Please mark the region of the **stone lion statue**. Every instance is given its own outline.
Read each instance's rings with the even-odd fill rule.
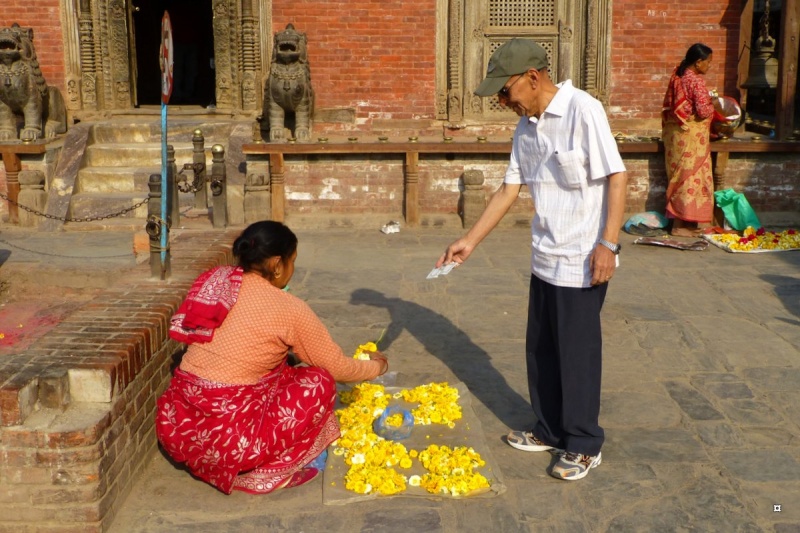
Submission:
[[[285,124],[286,119],[294,119],[294,137],[300,141],[311,140],[311,118],[313,111],[313,93],[307,56],[307,41],[306,34],[297,32],[292,24],[288,24],[285,30],[275,34],[271,66],[265,94],[264,110],[268,109],[270,141],[279,141],[285,138],[285,127],[293,128]]]
[[[66,132],[67,127],[65,102],[60,92],[56,87],[47,86],[39,65],[33,43],[33,29],[23,28],[16,23],[9,27],[0,29],[0,142],[17,139],[18,115],[25,121],[19,135],[20,139],[38,139],[44,137],[50,138]]]

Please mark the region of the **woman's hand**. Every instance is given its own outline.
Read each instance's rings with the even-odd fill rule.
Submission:
[[[381,362],[381,371],[379,375],[383,375],[388,371],[389,365],[387,357],[380,352],[370,352],[369,355],[370,360],[377,361]]]

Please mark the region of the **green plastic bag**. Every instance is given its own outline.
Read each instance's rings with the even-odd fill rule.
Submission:
[[[717,206],[722,210],[728,223],[736,230],[741,231],[748,227],[752,227],[756,229],[760,228],[761,224],[755,212],[747,200],[743,193],[738,193],[732,189],[723,189],[725,190],[715,191],[714,195]]]

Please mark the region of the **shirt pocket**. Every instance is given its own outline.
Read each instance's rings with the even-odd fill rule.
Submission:
[[[587,182],[588,176],[588,172],[586,164],[586,158],[581,150],[576,149],[566,152],[557,152],[554,154],[558,168],[557,180],[562,187],[570,189],[581,189]]]

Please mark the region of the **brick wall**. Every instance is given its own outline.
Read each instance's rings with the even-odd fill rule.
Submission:
[[[441,128],[434,117],[435,29],[436,3],[432,0],[389,1],[375,0],[317,0],[301,3],[279,0],[272,1],[273,31],[281,31],[289,22],[308,35],[310,63],[319,109],[351,108],[356,111],[356,127],[378,134],[389,133],[394,138],[415,134],[430,134]],[[660,132],[660,107],[669,75],[691,44],[701,41],[715,49],[713,66],[707,76],[708,85],[738,98],[736,83],[737,58],[740,50],[738,21],[743,1],[711,0],[701,3],[663,1],[615,0],[611,42],[609,117],[614,130],[652,135]],[[348,167],[318,159],[304,170],[298,170],[288,182],[288,212],[346,213],[355,211],[399,213],[402,205],[402,171],[392,158],[377,158]],[[762,192],[776,180],[775,201],[762,201],[762,210],[795,209],[796,170],[789,159],[762,155],[731,162],[731,175]],[[38,43],[62,43],[57,0],[6,0],[0,15],[1,25],[16,21],[35,28]],[[437,165],[435,171],[421,168],[421,212],[452,212],[457,178],[468,161]],[[631,161],[632,188],[628,203],[638,206],[663,193],[647,188],[664,182],[661,159],[647,164]],[[63,80],[63,46],[42,46],[39,60],[50,82]],[[353,125],[316,123],[315,134],[336,134]],[[471,135],[485,134],[494,127],[472,124],[463,129]],[[0,190],[4,190],[3,173],[0,169]],[[487,191],[494,186],[487,174]],[[501,163],[493,175],[502,176]],[[0,204],[0,215],[5,214],[5,206]],[[438,183],[427,190],[427,182]]]
[[[68,317],[23,353],[0,360],[0,533],[99,533],[106,530],[157,447],[153,423],[156,400],[170,379],[170,362],[181,346],[167,337],[168,322],[193,280],[203,270],[232,260],[229,246],[238,231],[176,235],[173,243],[172,277],[168,283],[155,283],[149,279],[149,264],[140,265],[135,272],[126,272],[123,280]]]
[[[289,0],[273,0],[273,32],[281,31],[291,22],[299,32],[307,33],[309,62],[318,108],[356,108],[358,118],[370,123],[374,119],[407,119],[416,117],[431,118],[434,114],[435,34],[435,2],[430,0],[320,0],[302,4]]]
[[[436,3],[432,0],[317,0],[300,4],[287,0],[274,0],[272,4],[273,31],[281,31],[289,23],[308,35],[310,63],[318,108],[354,108],[361,123],[369,125],[374,119],[431,119],[434,115],[435,31]],[[714,49],[714,62],[707,76],[708,85],[738,98],[736,79],[741,1],[715,0],[700,3],[665,1],[618,0],[614,2],[611,47],[610,117],[613,122],[629,129],[644,125],[647,132],[656,129],[663,95],[670,73],[683,57],[687,48],[695,42],[703,42]],[[0,15],[0,26],[7,26],[14,22],[33,28],[39,60],[47,82],[64,90],[64,50],[58,0],[5,0]]]
[[[18,23],[21,27],[32,28],[34,33],[34,44],[43,74],[48,84],[58,87],[64,92],[65,67],[64,46],[60,12],[60,0],[3,0],[0,10],[0,27],[9,27],[14,23]]]
[[[678,65],[691,45],[701,41],[714,50],[712,67],[705,77],[708,88],[717,88],[721,93],[740,98],[736,85],[739,44],[739,18],[741,11],[740,1],[712,0],[701,2],[618,0],[613,3],[613,19],[611,45],[610,115],[614,123],[626,129],[636,129],[636,119],[649,133],[660,129],[660,110],[667,83],[674,67]]]

